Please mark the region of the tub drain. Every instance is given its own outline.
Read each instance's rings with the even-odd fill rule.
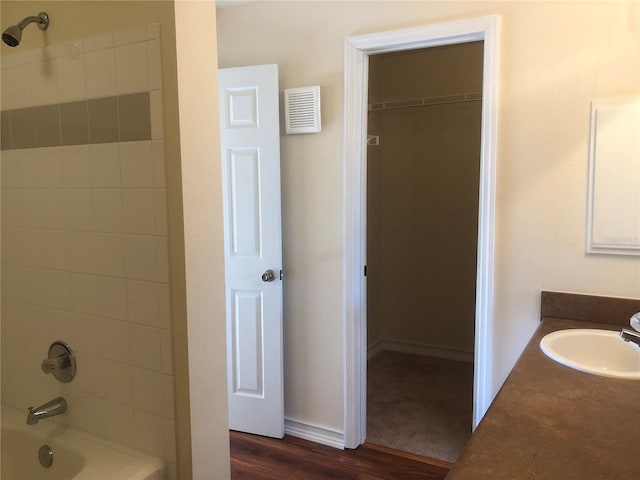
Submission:
[[[52,466],[53,460],[53,452],[48,445],[44,445],[39,448],[38,455],[38,460],[42,466],[48,468]]]

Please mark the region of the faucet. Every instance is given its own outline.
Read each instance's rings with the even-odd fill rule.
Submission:
[[[625,328],[621,329],[620,336],[625,341],[634,343],[640,347],[640,312],[636,312],[630,319],[630,325],[633,329],[633,330]]]
[[[67,411],[67,401],[62,397],[58,397],[34,409],[34,407],[28,407],[27,424],[32,425],[37,424],[39,420],[63,414]]]

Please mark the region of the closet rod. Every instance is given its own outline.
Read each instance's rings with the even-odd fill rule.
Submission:
[[[396,109],[423,106],[440,105],[444,104],[459,103],[475,101],[479,101],[483,98],[480,92],[474,92],[472,93],[468,93],[455,95],[435,97],[427,97],[389,102],[373,103],[368,105],[368,111],[376,111]]]

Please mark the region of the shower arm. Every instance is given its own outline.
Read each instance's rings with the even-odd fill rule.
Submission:
[[[30,16],[26,17],[16,25],[22,30],[27,26],[32,23],[37,23],[39,29],[44,30],[48,27],[48,17],[46,13],[42,12],[37,16]]]

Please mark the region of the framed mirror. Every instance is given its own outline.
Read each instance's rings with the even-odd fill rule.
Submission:
[[[592,101],[591,110],[587,235],[586,253],[632,255],[640,255],[640,97],[627,97]]]

